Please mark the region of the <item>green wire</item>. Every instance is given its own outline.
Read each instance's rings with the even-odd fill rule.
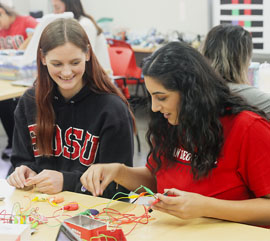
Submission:
[[[142,186],[145,190],[145,191],[154,196],[155,194],[148,188],[144,186]]]
[[[114,199],[118,194],[122,194],[127,196],[127,199],[129,194],[121,192],[117,192],[111,199],[107,204],[106,207],[105,212],[107,216],[109,216],[107,212],[107,210],[111,202],[115,200]],[[153,191],[146,187],[142,185],[140,186],[132,192],[136,193],[139,189],[144,188],[142,189],[146,189],[144,190],[149,193],[149,194],[154,196],[155,195]]]

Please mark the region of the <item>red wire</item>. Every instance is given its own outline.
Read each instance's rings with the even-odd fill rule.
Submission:
[[[0,212],[0,216],[4,216],[5,217],[0,217],[0,221],[3,221],[5,223],[10,223],[10,221],[13,221],[12,216],[11,214],[6,213],[6,210],[5,209]],[[6,216],[9,216],[7,219]]]
[[[143,206],[145,210],[145,214],[141,216],[141,219],[137,222],[136,223],[133,227],[128,233],[124,234],[126,236],[132,232],[134,230],[138,223],[144,224],[148,224],[149,220],[150,215],[149,217],[148,212],[145,206]],[[146,214],[146,223],[143,223],[139,221],[144,218],[145,218],[144,215]]]
[[[135,214],[130,214],[122,213],[117,210],[110,208],[104,208],[102,209],[104,210],[94,217],[97,218],[103,214],[105,214],[110,217],[111,223],[117,223],[117,227],[121,226],[119,225],[128,224],[135,223],[135,224],[130,231],[126,234],[124,235],[128,235],[129,234],[134,230],[138,223],[142,224],[146,224],[149,222],[149,218],[150,216],[145,206],[143,206],[145,211],[145,213],[140,216],[136,216]],[[118,215],[120,217],[115,217],[114,215]]]

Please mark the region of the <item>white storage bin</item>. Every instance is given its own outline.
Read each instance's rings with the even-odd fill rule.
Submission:
[[[0,79],[13,80],[35,79],[37,75],[37,69],[36,60],[32,63],[25,65],[24,63],[24,59],[23,57],[24,51],[18,50],[0,50]]]

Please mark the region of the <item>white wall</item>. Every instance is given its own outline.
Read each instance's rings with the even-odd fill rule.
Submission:
[[[166,33],[173,30],[177,30],[180,32],[200,34],[206,34],[209,29],[209,24],[210,12],[208,2],[210,0],[81,0],[86,12],[93,16],[97,20],[103,17],[109,17],[113,18],[113,28],[123,28],[135,31],[143,31],[154,27],[159,31]],[[27,14],[31,11],[41,10],[45,13],[51,12],[51,0],[13,0],[15,9],[21,14]]]
[[[96,20],[102,17],[112,17],[114,20],[114,27],[123,27],[134,30],[144,30],[153,27],[157,28],[160,32],[166,32],[172,30],[177,30],[181,32],[186,32],[202,34],[206,34],[209,29],[209,21],[210,13],[208,4],[208,0],[81,0],[86,11],[93,16]]]
[[[29,14],[29,1],[27,0],[13,0],[13,4],[14,8],[18,13],[22,15],[26,15]]]
[[[23,15],[29,15],[29,11],[33,11],[42,10],[44,13],[45,14],[49,12],[50,6],[50,0],[13,0],[15,10],[20,14]]]
[[[44,13],[48,13],[48,8],[50,4],[50,1],[46,0],[28,0],[29,2],[29,10],[32,11],[43,10]]]

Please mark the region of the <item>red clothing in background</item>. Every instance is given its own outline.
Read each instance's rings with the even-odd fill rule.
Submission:
[[[34,18],[30,16],[17,16],[14,22],[11,24],[9,29],[4,29],[0,30],[0,49],[18,49],[27,37],[26,29],[29,28],[35,28],[38,23],[35,18]]]

